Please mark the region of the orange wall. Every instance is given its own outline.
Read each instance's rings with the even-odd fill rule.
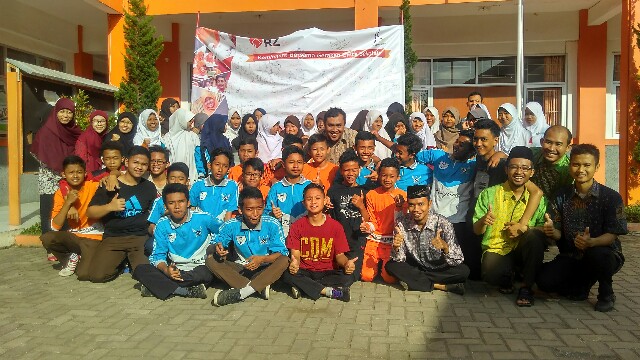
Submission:
[[[156,66],[159,72],[159,79],[162,86],[162,93],[158,104],[166,98],[172,97],[179,101],[180,101],[181,79],[179,32],[180,28],[178,23],[172,23],[172,42],[163,42],[164,48],[157,61]]]
[[[441,112],[445,107],[454,106],[459,110],[461,118],[465,117],[468,111],[466,104],[469,92],[478,91],[483,95],[483,102],[487,107],[491,113],[491,118],[496,119],[496,113],[498,108],[501,104],[509,102],[515,105],[515,86],[495,86],[493,87],[483,87],[479,88],[469,87],[437,88],[433,90],[434,106]]]

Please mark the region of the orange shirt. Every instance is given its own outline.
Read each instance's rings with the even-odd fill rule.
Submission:
[[[263,199],[266,201],[267,196],[269,192],[270,188],[271,187],[267,186],[261,184],[259,188],[263,196]]]
[[[407,197],[406,192],[400,189],[395,188],[388,192],[381,187],[375,189],[370,191],[366,194],[366,206],[370,218],[370,222],[373,226],[374,231],[374,235],[383,236],[392,236],[394,231],[396,207],[394,197],[401,194],[406,202]]]
[[[242,165],[239,164],[229,169],[227,178],[236,181],[236,183],[240,183],[241,181],[242,174],[243,170],[242,169]]]
[[[95,240],[102,240],[103,228],[102,223],[98,220],[89,219],[86,214],[87,209],[91,200],[99,186],[99,182],[89,181],[85,181],[78,193],[78,198],[73,205],[78,212],[79,221],[67,220],[69,227],[69,231],[74,233],[79,236]],[[53,221],[54,217],[59,214],[64,204],[64,198],[59,188],[54,195],[54,202],[51,215],[51,228],[57,232],[61,227],[57,226]]]
[[[313,182],[318,178],[324,187],[326,193],[330,187],[333,182],[338,170],[338,166],[332,163],[327,162],[321,169],[313,160],[311,162],[304,164],[302,175],[307,179]]]
[[[265,164],[265,169],[261,183],[266,186],[270,186],[275,183],[283,179],[285,175],[284,167],[280,166],[277,170],[273,171],[270,169],[268,164]]]

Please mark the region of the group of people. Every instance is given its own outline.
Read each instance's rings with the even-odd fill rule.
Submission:
[[[601,154],[593,144],[572,144],[572,133],[561,125],[548,126],[539,103],[527,104],[522,122],[516,107],[507,103],[498,107],[497,122],[492,120],[479,92],[469,94],[465,119],[451,106],[440,112],[432,106],[407,116],[401,103],[391,104],[385,115],[376,110],[359,112],[349,129],[345,112],[338,107],[300,119],[292,115],[282,119],[259,108],[249,115],[231,109],[228,115],[197,116],[169,100],[158,115],[152,109],[141,112],[134,136],[135,116],[121,113],[117,127],[97,145],[97,156],[87,159],[73,117],[73,103],[61,98],[33,142],[32,153],[42,163],[40,176],[53,194],[48,216],[43,218],[43,246],[64,265],[59,275],[97,282],[106,282],[129,270],[140,285],[142,295],[166,299],[172,296],[207,298],[206,286],[219,281],[230,288],[216,291],[211,304],[221,306],[238,302],[254,294],[269,299],[271,285],[278,280],[290,287],[292,297],[350,299],[350,285],[355,281],[372,281],[378,277],[407,291],[445,291],[463,295],[467,279],[484,281],[506,294],[515,293],[517,306],[534,306],[534,289],[562,295],[574,300],[586,300],[596,281],[599,285],[595,311],[610,311],[614,308],[613,276],[624,263],[619,236],[628,233],[620,194],[594,180]],[[560,254],[551,262],[543,262],[546,248],[556,245]],[[101,115],[95,115],[89,133],[101,134]],[[168,121],[168,130],[163,137],[160,129]]]

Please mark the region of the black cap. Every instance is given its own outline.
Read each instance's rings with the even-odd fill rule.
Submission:
[[[429,198],[430,188],[429,186],[425,185],[411,185],[413,186],[408,186],[407,191],[407,198],[410,199],[425,197]]]
[[[512,148],[507,159],[507,163],[512,159],[516,158],[520,158],[529,160],[533,163],[533,153],[531,149],[525,146],[517,146],[513,148]]]

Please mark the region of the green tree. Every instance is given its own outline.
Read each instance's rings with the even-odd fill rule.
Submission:
[[[405,68],[405,108],[407,113],[410,113],[412,98],[412,91],[414,79],[413,70],[418,58],[412,47],[412,24],[410,10],[410,0],[403,0],[403,1],[400,7],[403,15],[404,33],[404,46]],[[420,109],[416,110],[420,112]]]
[[[128,0],[129,8],[125,10],[124,17],[125,22],[124,26],[125,48],[125,78],[121,81],[119,89],[115,95],[117,100],[123,104],[126,111],[137,113],[147,108],[156,109],[157,102],[161,94],[162,89],[159,79],[159,73],[156,67],[156,62],[163,49],[163,40],[161,36],[157,36],[155,27],[151,23],[153,17],[146,15],[147,10],[143,0]]]

